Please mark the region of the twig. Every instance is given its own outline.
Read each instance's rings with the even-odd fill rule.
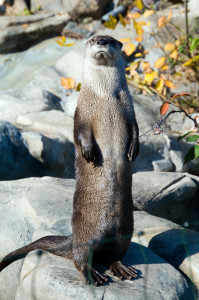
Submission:
[[[190,52],[188,51],[189,49],[189,34],[188,19],[188,2],[189,1],[185,0],[185,23],[186,37],[186,42],[187,52]]]

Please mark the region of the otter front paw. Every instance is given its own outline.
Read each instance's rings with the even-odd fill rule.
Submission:
[[[91,162],[95,160],[93,148],[93,146],[89,144],[90,145],[82,146],[81,147],[82,155],[86,160],[87,162]]]
[[[133,161],[135,160],[139,153],[139,143],[136,139],[132,140],[127,154],[127,156],[129,161]]]

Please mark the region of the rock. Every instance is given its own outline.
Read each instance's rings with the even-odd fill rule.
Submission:
[[[132,240],[133,241],[143,245],[143,246],[148,247],[150,240],[156,235],[165,231],[173,229],[182,229],[183,227],[166,219],[158,217],[155,216],[143,211],[134,211],[134,232]]]
[[[21,179],[14,181],[0,181],[0,202],[1,212],[4,217],[0,219],[0,226],[1,230],[0,241],[0,260],[7,254],[18,247],[21,247],[30,242],[42,236],[56,234],[70,235],[71,229],[71,224],[72,204],[75,182],[74,180],[65,180],[47,177],[35,178]],[[11,265],[2,272],[0,278],[0,299],[7,300],[15,299],[16,290],[19,285],[20,272],[23,261],[19,260]]]
[[[1,58],[0,86],[0,90],[15,89],[23,88],[32,81],[34,82],[32,84],[36,83],[37,75],[41,80],[40,71],[47,80],[49,82],[51,77],[51,83],[54,87],[58,77],[64,76],[60,72],[58,73],[52,65],[54,65],[58,59],[64,55],[74,46],[68,47],[62,47],[56,43],[57,38],[54,37],[43,41],[22,52],[5,54]],[[72,43],[74,41],[68,38],[67,41],[68,43]],[[40,84],[35,87],[36,91],[40,88]],[[41,82],[43,87],[44,83],[44,78]],[[31,92],[31,98],[35,94]],[[80,42],[78,40],[78,45]],[[50,86],[47,88],[50,89]]]
[[[36,41],[41,39],[48,38],[55,34],[59,35],[64,27],[67,23],[70,18],[67,13],[59,14],[48,13],[46,14],[30,15],[26,16],[10,17],[3,16],[0,20],[0,28],[7,28],[0,32],[0,53],[5,53],[13,51],[17,51],[22,50]]]
[[[42,176],[42,167],[40,163],[31,156],[25,143],[23,138],[17,128],[7,122],[1,121],[0,124],[0,180],[12,180],[21,178],[26,177],[35,176],[39,173]]]
[[[50,98],[48,93],[42,95],[42,93],[41,92],[38,96],[36,88],[35,90],[36,98],[35,96],[31,97],[31,91],[34,95],[34,91],[29,88],[26,88],[27,97],[24,96],[21,92],[22,91],[17,91],[15,90],[7,92],[0,92],[0,120],[5,120],[14,124],[16,124],[16,120],[20,115],[40,112],[60,109],[59,99],[51,97]],[[30,94],[28,98],[28,90]]]
[[[37,160],[41,162],[43,167],[45,171],[45,175],[58,176],[56,177],[75,178],[74,161],[74,144],[66,140],[65,142],[59,141],[55,139],[51,139],[43,135],[33,132],[27,131],[29,132],[23,131],[22,135],[25,141],[32,156]]]
[[[63,77],[72,77],[74,80],[75,78],[76,83],[81,82],[82,76],[83,67],[85,52],[85,44],[84,46],[81,42],[80,44],[76,44],[69,52],[60,59],[59,59],[55,65],[56,70],[57,70],[65,76]]]
[[[73,3],[73,7],[69,12],[69,14],[73,17],[80,18],[91,17],[94,19],[101,19],[99,18],[103,15],[106,5],[111,1],[109,0],[90,0],[89,2],[85,0],[81,1],[82,0],[74,0]]]
[[[191,230],[184,229],[176,224],[169,221],[161,218],[155,217],[144,212],[140,212],[136,211],[138,212],[134,212],[134,221],[135,231],[134,236],[132,240],[152,249],[153,251],[172,265],[176,268],[180,270],[187,275],[190,280],[199,288],[199,271],[198,267],[199,255],[199,233]]]
[[[149,248],[150,248],[158,254],[175,267],[182,271],[183,273],[187,275],[190,280],[199,288],[199,267],[198,269],[199,261],[199,233],[194,231],[190,231],[182,229],[176,230],[172,229],[165,232],[158,234],[152,238],[149,244]]]
[[[77,104],[79,93],[80,92],[74,92],[72,93],[68,96],[64,95],[64,97],[62,97],[61,105],[63,109],[67,116],[71,117],[72,119],[74,116],[74,115]]]
[[[25,260],[21,274],[20,283],[16,296],[16,300],[30,300],[33,296],[39,300],[50,299],[57,299],[61,300],[74,299],[88,299],[88,294],[95,299],[116,299],[120,300],[125,299],[138,299],[142,300],[146,299],[150,300],[157,299],[195,299],[184,277],[165,261],[146,248],[136,243],[132,243],[125,258],[125,263],[132,265],[138,270],[139,278],[134,281],[120,281],[107,272],[109,276],[110,281],[108,285],[100,287],[92,287],[88,286],[82,282],[82,278],[80,274],[75,268],[72,261],[59,257],[54,256],[46,253],[39,256],[36,251],[28,255]]]
[[[190,228],[198,229],[198,222],[199,216],[198,211],[198,203],[199,181],[197,176],[191,177],[187,174],[160,172],[142,172],[134,174],[133,182],[133,193],[134,205],[136,209],[145,211],[156,216],[166,218],[176,223],[184,225],[184,224]]]
[[[16,120],[16,123],[18,127],[24,130],[33,131],[41,134],[45,136],[53,139],[57,139],[64,142],[67,139],[72,142],[73,142],[73,119],[67,116],[61,111],[53,110],[49,110],[51,111],[44,111],[33,113],[32,113],[21,115],[20,114]]]
[[[111,299],[117,295],[117,299],[156,299],[194,299],[193,292],[190,288],[188,283],[182,275],[164,260],[158,256],[152,251],[136,243],[132,243],[123,262],[134,266],[138,269],[139,279],[135,281],[120,281],[107,272],[111,280],[108,286],[104,286],[92,289],[83,283],[81,275],[76,270],[70,260],[48,254],[38,256],[36,251],[29,254],[25,260],[20,277],[20,285],[17,291],[18,279],[21,260],[12,264],[1,273],[0,281],[3,288],[0,289],[0,299],[9,300],[14,298],[15,292],[16,296],[15,300],[28,300],[35,297],[39,300],[46,299],[78,299],[88,299],[88,295],[94,291],[95,299],[101,299],[104,294],[104,299]],[[0,181],[0,203],[5,217],[0,219],[0,225],[2,232],[0,239],[0,257],[17,248],[41,237],[47,235],[69,235],[71,231],[72,199],[75,187],[75,181],[73,180],[44,177],[42,178],[35,178],[23,179],[15,181]],[[157,233],[163,232],[156,228],[162,227],[164,231],[173,228],[179,228],[178,224],[174,226],[171,222],[155,217],[150,216],[140,212],[135,212],[135,219],[136,233],[144,229],[155,229]],[[12,271],[12,283],[10,280],[10,271]],[[141,214],[139,222],[137,215]]]

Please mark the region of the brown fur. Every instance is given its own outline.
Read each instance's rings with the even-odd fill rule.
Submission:
[[[65,257],[72,258],[77,269],[83,273],[87,283],[101,284],[108,279],[95,268],[97,264],[104,264],[119,278],[136,278],[136,271],[131,267],[124,266],[121,262],[129,246],[133,230],[132,174],[132,162],[138,154],[138,127],[136,122],[132,100],[127,85],[125,77],[124,64],[121,57],[121,43],[108,36],[96,36],[87,42],[87,49],[83,75],[82,86],[74,119],[74,137],[76,152],[76,187],[73,204],[72,233],[71,237],[45,237],[8,255],[0,264],[0,270],[13,261],[24,256],[29,252],[39,248]],[[89,265],[89,249],[92,249],[93,263]],[[14,255],[15,259],[10,259]]]

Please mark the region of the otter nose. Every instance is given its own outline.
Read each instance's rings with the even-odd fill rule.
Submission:
[[[105,39],[100,39],[97,41],[97,45],[107,45],[108,43],[109,42]]]

